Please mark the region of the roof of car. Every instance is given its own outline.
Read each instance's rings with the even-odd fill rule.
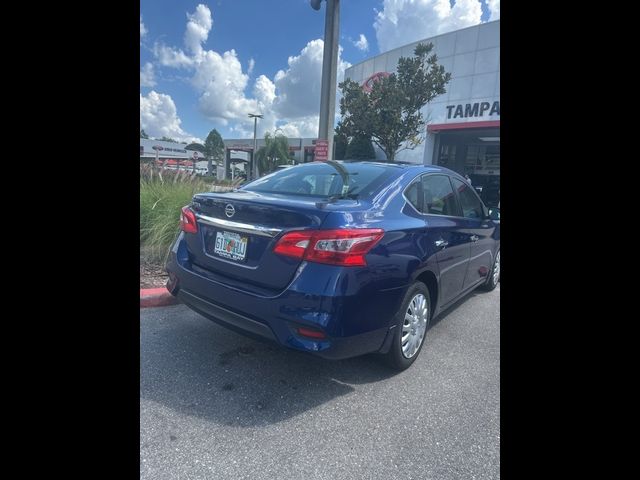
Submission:
[[[372,160],[373,161],[364,161],[360,160],[354,161],[343,160],[342,162],[349,163],[360,163],[369,164],[387,167],[391,168],[414,169],[421,169],[428,172],[438,172],[442,173],[453,174],[457,176],[461,175],[445,167],[436,165],[428,165],[405,162],[384,162]]]
[[[388,168],[408,171],[410,170],[421,171],[427,173],[444,173],[458,177],[463,178],[461,175],[456,172],[444,167],[436,165],[428,165],[405,162],[388,162],[373,160],[337,160],[337,162],[347,164],[361,164],[374,165]],[[312,163],[325,163],[322,161],[314,161],[316,162],[304,163],[300,163],[294,166],[309,165]],[[279,168],[285,167],[282,164]]]

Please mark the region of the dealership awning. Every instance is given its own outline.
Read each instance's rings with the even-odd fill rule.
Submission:
[[[427,125],[427,132],[437,132],[451,130],[463,130],[467,129],[488,128],[500,128],[500,119],[495,121],[466,122],[435,124]]]

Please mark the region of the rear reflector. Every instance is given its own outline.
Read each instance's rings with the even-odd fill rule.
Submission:
[[[195,214],[188,206],[182,208],[180,220],[180,229],[187,233],[197,233],[198,229]]]
[[[366,265],[365,255],[380,241],[384,234],[384,229],[335,229],[333,230],[315,230],[295,231],[285,234],[277,243],[274,248],[274,252],[279,254],[313,262],[345,266],[362,266]]]
[[[327,335],[323,332],[318,330],[309,329],[304,327],[298,327],[296,332],[302,336],[303,336],[316,339],[325,339]]]

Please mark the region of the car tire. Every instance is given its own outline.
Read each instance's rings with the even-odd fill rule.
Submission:
[[[493,291],[497,286],[500,280],[500,250],[498,249],[495,256],[491,271],[486,280],[483,284],[481,288],[485,291]]]
[[[391,367],[397,370],[404,370],[411,366],[418,356],[422,348],[432,314],[431,308],[430,291],[423,282],[416,282],[407,290],[400,307],[394,319],[395,327],[395,333],[389,351],[385,356],[386,363]],[[413,323],[408,317],[414,318]]]

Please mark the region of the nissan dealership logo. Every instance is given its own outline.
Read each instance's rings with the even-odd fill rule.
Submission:
[[[232,218],[235,213],[235,209],[232,204],[227,204],[225,208],[225,213],[227,217]]]

